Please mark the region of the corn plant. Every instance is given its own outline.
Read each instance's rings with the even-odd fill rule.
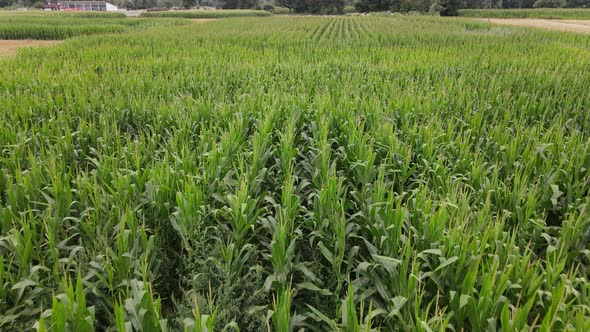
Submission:
[[[124,18],[117,15],[1,12],[0,38],[68,39],[48,48],[26,48],[0,61],[0,331],[118,330],[123,331],[311,330],[390,331],[585,331],[590,329],[590,213],[590,108],[589,39],[583,35],[522,29],[436,17],[383,15],[330,17],[239,17],[198,24],[182,18]],[[260,15],[256,12],[175,11],[144,16]],[[550,10],[547,15],[584,16],[583,10]]]

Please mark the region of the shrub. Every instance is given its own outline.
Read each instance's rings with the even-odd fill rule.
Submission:
[[[292,11],[287,8],[283,7],[274,7],[274,9],[272,11],[273,14],[277,15],[281,15],[290,14],[291,12]]]

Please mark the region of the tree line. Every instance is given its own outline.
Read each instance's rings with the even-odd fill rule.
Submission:
[[[398,12],[409,12],[413,11],[420,12],[437,12],[444,16],[456,15],[458,9],[489,9],[542,8],[558,8],[562,7],[577,8],[590,8],[590,0],[358,0],[355,4],[356,10],[360,12],[385,11]]]

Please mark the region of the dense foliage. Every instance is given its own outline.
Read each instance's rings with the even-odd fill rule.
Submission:
[[[534,8],[560,8],[565,7],[567,1],[563,0],[538,0],[534,2],[533,7]]]
[[[496,9],[509,8],[533,8],[590,7],[590,0],[359,0],[355,2],[356,11],[363,12],[383,11],[402,12],[407,12],[416,11],[424,13],[427,12],[437,12],[444,16],[456,16],[459,9],[464,8],[472,9],[477,8],[482,9],[498,8]]]
[[[584,7],[590,7],[590,0],[465,0],[465,2],[462,6],[462,8],[497,9],[534,8],[552,8],[567,7],[571,8]]]
[[[187,24],[187,22],[176,20],[155,20],[126,18],[124,14],[121,18],[118,13],[110,13],[88,12],[79,13],[59,12],[52,13],[32,12],[23,12],[19,13],[9,12],[4,13],[0,13],[0,39],[7,39],[11,40],[24,39],[43,39],[50,40],[63,39],[75,36],[106,33],[125,32],[144,29],[160,25],[172,25]]]
[[[532,18],[555,19],[590,19],[590,9],[515,9],[507,10],[503,9],[491,10],[465,9],[463,10],[459,10],[459,16],[472,17],[499,18]]]
[[[331,18],[311,17],[243,18],[73,39],[58,47],[24,50],[0,63],[0,330],[89,331],[221,330],[223,326],[238,326],[244,331],[290,331],[305,325],[308,330],[459,331],[590,330],[589,233],[590,143],[590,61],[588,36],[493,26],[457,18],[368,16]]]
[[[389,11],[392,6],[392,2],[389,0],[360,0],[355,2],[355,6],[358,11],[361,12],[368,12],[377,11],[382,12]]]
[[[286,8],[295,13],[325,14],[341,14],[344,12],[344,8],[348,1],[342,0],[275,0],[275,5]]]

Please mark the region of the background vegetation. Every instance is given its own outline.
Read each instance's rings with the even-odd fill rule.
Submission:
[[[532,18],[555,19],[590,19],[590,8],[588,9],[531,9],[491,10],[464,9],[459,11],[459,16],[472,17],[504,18]]]
[[[501,9],[526,8],[533,8],[590,7],[590,0],[497,0],[359,0],[355,2],[356,11],[363,12],[379,11],[406,12],[423,12],[438,13],[443,16],[457,16],[458,10],[463,8],[472,9],[497,9],[498,12],[502,12]],[[559,16],[554,18],[560,18]]]
[[[590,56],[590,39],[583,35],[537,31],[432,17],[375,15],[366,17],[292,17],[244,18],[178,26],[162,26],[144,31],[75,38],[58,47],[25,50],[0,62],[0,287],[0,330],[108,331],[209,330],[238,326],[244,331],[334,330],[493,331],[590,330],[589,240],[590,136]]]

